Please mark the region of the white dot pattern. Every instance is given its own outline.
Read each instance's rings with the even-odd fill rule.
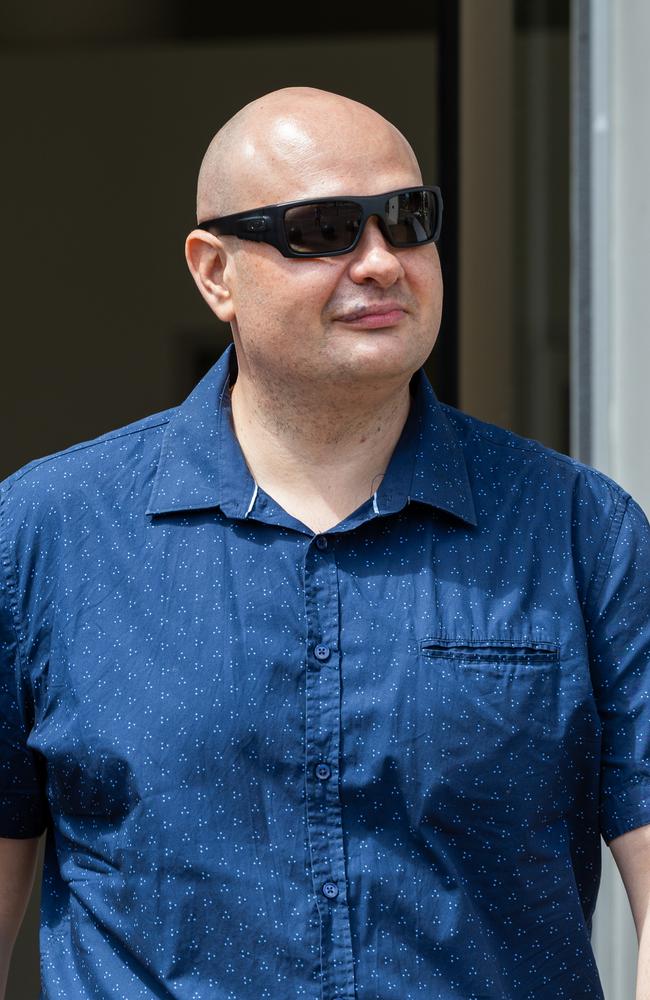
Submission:
[[[233,343],[181,405],[24,465],[0,484],[0,837],[35,837],[47,829],[40,930],[42,1000],[457,1000],[594,1000],[604,997],[589,940],[600,875],[600,844],[650,821],[650,524],[637,501],[604,473],[438,401],[422,368],[413,376],[408,420],[377,493],[333,529],[318,536],[254,483],[234,433],[227,385],[238,373]]]

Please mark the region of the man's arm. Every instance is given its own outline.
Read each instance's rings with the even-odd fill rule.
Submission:
[[[33,888],[40,837],[21,839],[0,838],[0,1000],[4,1000],[12,952]]]
[[[650,824],[627,832],[611,841],[609,846],[622,878],[629,900],[635,924],[639,945],[637,972],[636,1000],[650,1000],[650,887]]]

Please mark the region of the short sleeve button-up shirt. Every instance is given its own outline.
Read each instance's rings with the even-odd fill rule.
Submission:
[[[411,410],[380,486],[370,498],[331,530],[316,535],[255,483],[234,433],[228,386],[237,376],[232,342],[181,405],[26,464],[0,483],[0,836],[25,839],[47,831],[41,902],[41,979],[43,1000],[172,1000],[594,1000],[603,996],[589,937],[600,877],[600,844],[650,820],[650,525],[638,502],[604,473],[438,401],[423,368],[410,379]]]

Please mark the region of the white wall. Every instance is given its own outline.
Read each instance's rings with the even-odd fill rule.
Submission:
[[[594,295],[593,301],[601,303],[601,312],[593,318],[605,334],[594,342],[596,349],[592,426],[600,428],[594,439],[597,446],[591,462],[626,488],[650,516],[650,112],[650,58],[650,3],[644,0],[592,0],[592,13],[603,29],[604,49],[593,53],[595,79],[608,80],[606,95],[608,108],[595,114],[592,126],[595,144],[605,142],[607,184],[603,199],[594,209],[608,212],[609,240],[593,247],[593,281],[607,281],[606,295]],[[603,874],[592,938],[607,1000],[635,1000],[635,974],[638,951],[636,933],[625,891],[609,849],[603,844]]]
[[[650,3],[646,0],[614,0],[610,5],[611,71],[611,240],[610,433],[610,466],[613,474],[650,514],[650,96]]]

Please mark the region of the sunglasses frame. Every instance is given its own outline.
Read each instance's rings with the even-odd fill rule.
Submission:
[[[278,249],[283,256],[289,258],[312,259],[345,254],[353,251],[362,236],[366,223],[371,216],[376,216],[382,233],[390,245],[397,248],[420,247],[436,241],[440,236],[443,206],[441,191],[438,186],[412,186],[369,196],[336,195],[328,197],[314,198],[269,205],[197,223],[197,228],[207,231],[213,230],[216,235],[234,235],[241,239],[267,243]],[[284,224],[284,215],[287,209],[305,205],[320,204],[331,202],[353,202],[360,207],[362,214],[359,228],[351,244],[343,249],[311,253],[302,253],[291,249],[287,239]],[[383,213],[386,200],[394,195],[425,191],[433,194],[436,205],[436,224],[434,234],[426,240],[399,244],[392,241]]]

